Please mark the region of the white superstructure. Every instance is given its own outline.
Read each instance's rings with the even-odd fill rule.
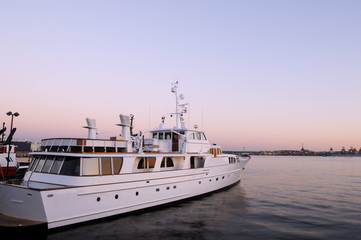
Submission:
[[[166,128],[163,120],[159,129],[133,134],[132,129],[133,116],[120,115],[121,136],[108,139],[97,139],[96,124],[95,119],[87,119],[88,138],[55,138],[42,140],[41,151],[32,153],[33,158],[21,185],[16,185],[4,183],[0,184],[0,215],[47,223],[48,229],[110,216],[176,201],[196,196],[220,189],[240,181],[241,173],[249,158],[232,155],[224,154],[219,146],[211,145],[203,131],[187,128],[184,119],[188,105],[181,103],[183,96],[177,93],[178,83],[174,83],[171,91],[176,94],[176,112],[171,114],[176,117],[176,126],[172,128]]]

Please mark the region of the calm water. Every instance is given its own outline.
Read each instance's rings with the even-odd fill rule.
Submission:
[[[242,178],[242,182],[224,191],[218,192],[198,199],[185,202],[166,208],[116,218],[108,221],[88,224],[48,235],[48,239],[146,239],[236,239],[360,239],[361,235],[361,157],[262,157],[254,156],[248,164]]]

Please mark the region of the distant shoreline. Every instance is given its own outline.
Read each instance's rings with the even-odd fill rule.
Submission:
[[[229,154],[233,154],[238,155],[245,154],[263,156],[317,156],[338,157],[361,157],[361,152],[352,153],[346,152],[334,152],[332,153],[328,151],[320,151],[320,152],[305,150],[306,151],[290,150],[278,150],[274,151],[223,151],[224,153]]]

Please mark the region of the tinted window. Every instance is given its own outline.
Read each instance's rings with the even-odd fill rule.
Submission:
[[[57,157],[55,160],[53,165],[50,171],[50,173],[55,173],[56,175],[59,171],[62,165],[64,158],[65,157]]]
[[[34,157],[32,161],[32,163],[31,167],[28,168],[30,169],[28,170],[33,171],[37,165],[38,161],[39,161],[39,157]]]
[[[52,165],[55,158],[56,157],[48,157],[46,161],[42,170],[42,172],[46,173],[49,172],[50,168]]]
[[[148,159],[147,157],[148,163],[149,168],[154,168],[156,160],[156,158],[154,157],[149,157]]]
[[[44,165],[45,161],[44,156],[39,160],[39,162],[35,170],[36,172],[40,172]]]
[[[122,167],[123,162],[123,158],[121,157],[114,157],[113,160],[113,168],[114,174],[119,174],[120,171]]]
[[[103,175],[110,175],[112,174],[111,163],[111,158],[109,157],[104,157],[102,158],[101,158],[102,174]]]
[[[80,158],[76,157],[67,157],[64,162],[62,168],[60,172],[60,174],[64,175],[79,176],[80,170]]]

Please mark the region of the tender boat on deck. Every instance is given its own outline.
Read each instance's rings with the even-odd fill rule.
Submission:
[[[187,104],[180,103],[184,98],[177,93],[178,83],[174,83],[172,89],[176,97],[176,112],[171,114],[176,117],[176,127],[167,129],[164,124],[164,117],[158,129],[134,135],[132,131],[133,116],[120,115],[122,131],[121,136],[108,139],[97,139],[95,119],[87,119],[88,138],[54,138],[42,140],[40,152],[33,152],[31,163],[20,185],[5,183],[0,183],[0,218],[8,218],[26,222],[43,223],[49,229],[106,217],[177,201],[211,192],[231,185],[240,181],[241,173],[249,159],[249,157],[224,154],[219,146],[210,144],[204,132],[197,129],[188,129],[184,120],[184,115],[187,111]],[[149,138],[144,137],[148,134]]]

